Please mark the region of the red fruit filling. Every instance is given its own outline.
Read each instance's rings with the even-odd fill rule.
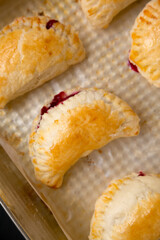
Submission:
[[[146,176],[146,174],[141,171],[140,171],[138,175],[139,176]]]
[[[56,20],[53,19],[49,20],[46,24],[46,28],[49,29],[54,25],[52,24],[59,22]]]
[[[47,106],[43,106],[41,110],[41,115],[40,120],[37,126],[37,128],[39,128],[40,122],[42,118],[43,115],[48,112],[49,109],[54,108],[54,107],[59,105],[60,103],[63,104],[63,102],[79,93],[80,91],[75,92],[69,95],[68,95],[64,92],[63,91],[59,93],[60,94],[55,95],[52,101],[51,102],[47,108]]]
[[[130,68],[132,70],[138,73],[139,73],[139,71],[137,67],[137,66],[130,62],[130,60],[128,60],[128,65]]]

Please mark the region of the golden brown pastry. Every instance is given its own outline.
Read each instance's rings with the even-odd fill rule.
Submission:
[[[83,60],[85,56],[85,51],[77,33],[76,34],[70,26],[65,26],[59,22],[48,17],[20,17],[15,20],[9,25],[3,28],[0,34],[0,108],[2,108],[11,100],[41,85],[50,79],[55,77],[68,69],[69,66],[77,63]]]
[[[146,78],[149,82],[157,87],[160,87],[160,33],[160,1],[158,0],[152,0],[147,4],[137,18],[131,32],[132,42],[132,44],[129,58],[131,63],[135,65],[140,73]]]
[[[35,120],[34,120],[29,142],[30,154],[35,170],[36,177],[46,185],[56,187],[60,187],[62,183],[64,174],[80,158],[87,155],[94,150],[102,147],[109,142],[120,137],[136,136],[139,132],[139,118],[127,104],[117,97],[112,94],[100,89],[85,89],[83,90],[75,91],[71,90],[64,92],[62,92],[55,96],[52,101],[41,109],[41,112]]]
[[[104,28],[108,27],[109,23],[112,21],[113,17],[117,15],[118,13],[136,0],[80,0],[81,6],[87,18],[94,27],[99,28]]]
[[[95,207],[95,211],[91,223],[91,227],[89,239],[92,240],[159,240],[160,238],[160,175],[145,175],[142,171],[138,174],[134,174],[112,182],[97,201]]]

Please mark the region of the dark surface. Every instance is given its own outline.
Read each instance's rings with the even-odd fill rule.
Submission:
[[[11,240],[9,239],[16,240],[25,240],[24,238],[19,231],[15,225],[9,217],[5,211],[0,204],[0,240]]]

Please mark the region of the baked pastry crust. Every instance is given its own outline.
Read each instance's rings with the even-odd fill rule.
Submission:
[[[147,240],[158,240],[160,237],[160,175],[156,175],[152,174],[143,176],[138,176],[136,173],[118,180],[113,181],[104,192],[97,201],[95,207],[95,211],[91,223],[91,229],[89,239],[92,240]]]
[[[0,34],[0,108],[2,108],[11,100],[41,85],[47,81],[55,77],[68,69],[69,66],[77,63],[83,60],[85,56],[85,51],[81,42],[78,36],[70,26],[66,26],[55,20],[52,26],[45,25],[50,21],[49,17],[44,16],[42,17],[21,17],[16,19],[9,25],[3,28]]]
[[[60,187],[62,183],[65,172],[80,158],[87,155],[94,150],[102,147],[109,142],[120,137],[136,136],[139,132],[139,119],[130,107],[123,101],[114,95],[103,90],[99,89],[83,89],[78,93],[57,106],[48,110],[43,116],[40,115],[34,120],[29,142],[30,154],[35,170],[36,177],[46,185],[54,187]],[[75,91],[72,90],[66,92],[68,96]]]
[[[87,18],[94,27],[99,28],[106,28],[112,20],[118,13],[136,0],[80,0],[81,5],[82,9],[85,14]]]
[[[139,71],[149,82],[157,87],[160,87],[160,38],[159,34],[160,30],[160,1],[158,0],[152,0],[147,4],[137,18],[131,32],[132,44],[129,58],[131,62],[132,63],[137,66],[137,67]]]

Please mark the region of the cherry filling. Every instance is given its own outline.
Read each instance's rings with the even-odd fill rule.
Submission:
[[[137,67],[137,66],[130,62],[130,60],[128,60],[128,65],[130,68],[131,69],[136,72],[139,73],[139,71]]]
[[[53,99],[49,105],[47,108],[47,106],[43,106],[41,110],[41,114],[39,115],[41,115],[40,120],[37,126],[37,128],[39,128],[40,122],[42,118],[43,115],[49,111],[49,109],[54,108],[54,107],[59,105],[60,103],[63,104],[63,102],[79,93],[81,91],[74,92],[71,94],[67,96],[67,94],[66,93],[62,91],[63,92],[58,93],[60,94],[55,95]]]
[[[56,20],[53,19],[49,20],[46,24],[46,29],[50,29],[53,25],[53,24],[59,22]]]
[[[141,171],[138,173],[138,176],[146,176],[146,174]]]

